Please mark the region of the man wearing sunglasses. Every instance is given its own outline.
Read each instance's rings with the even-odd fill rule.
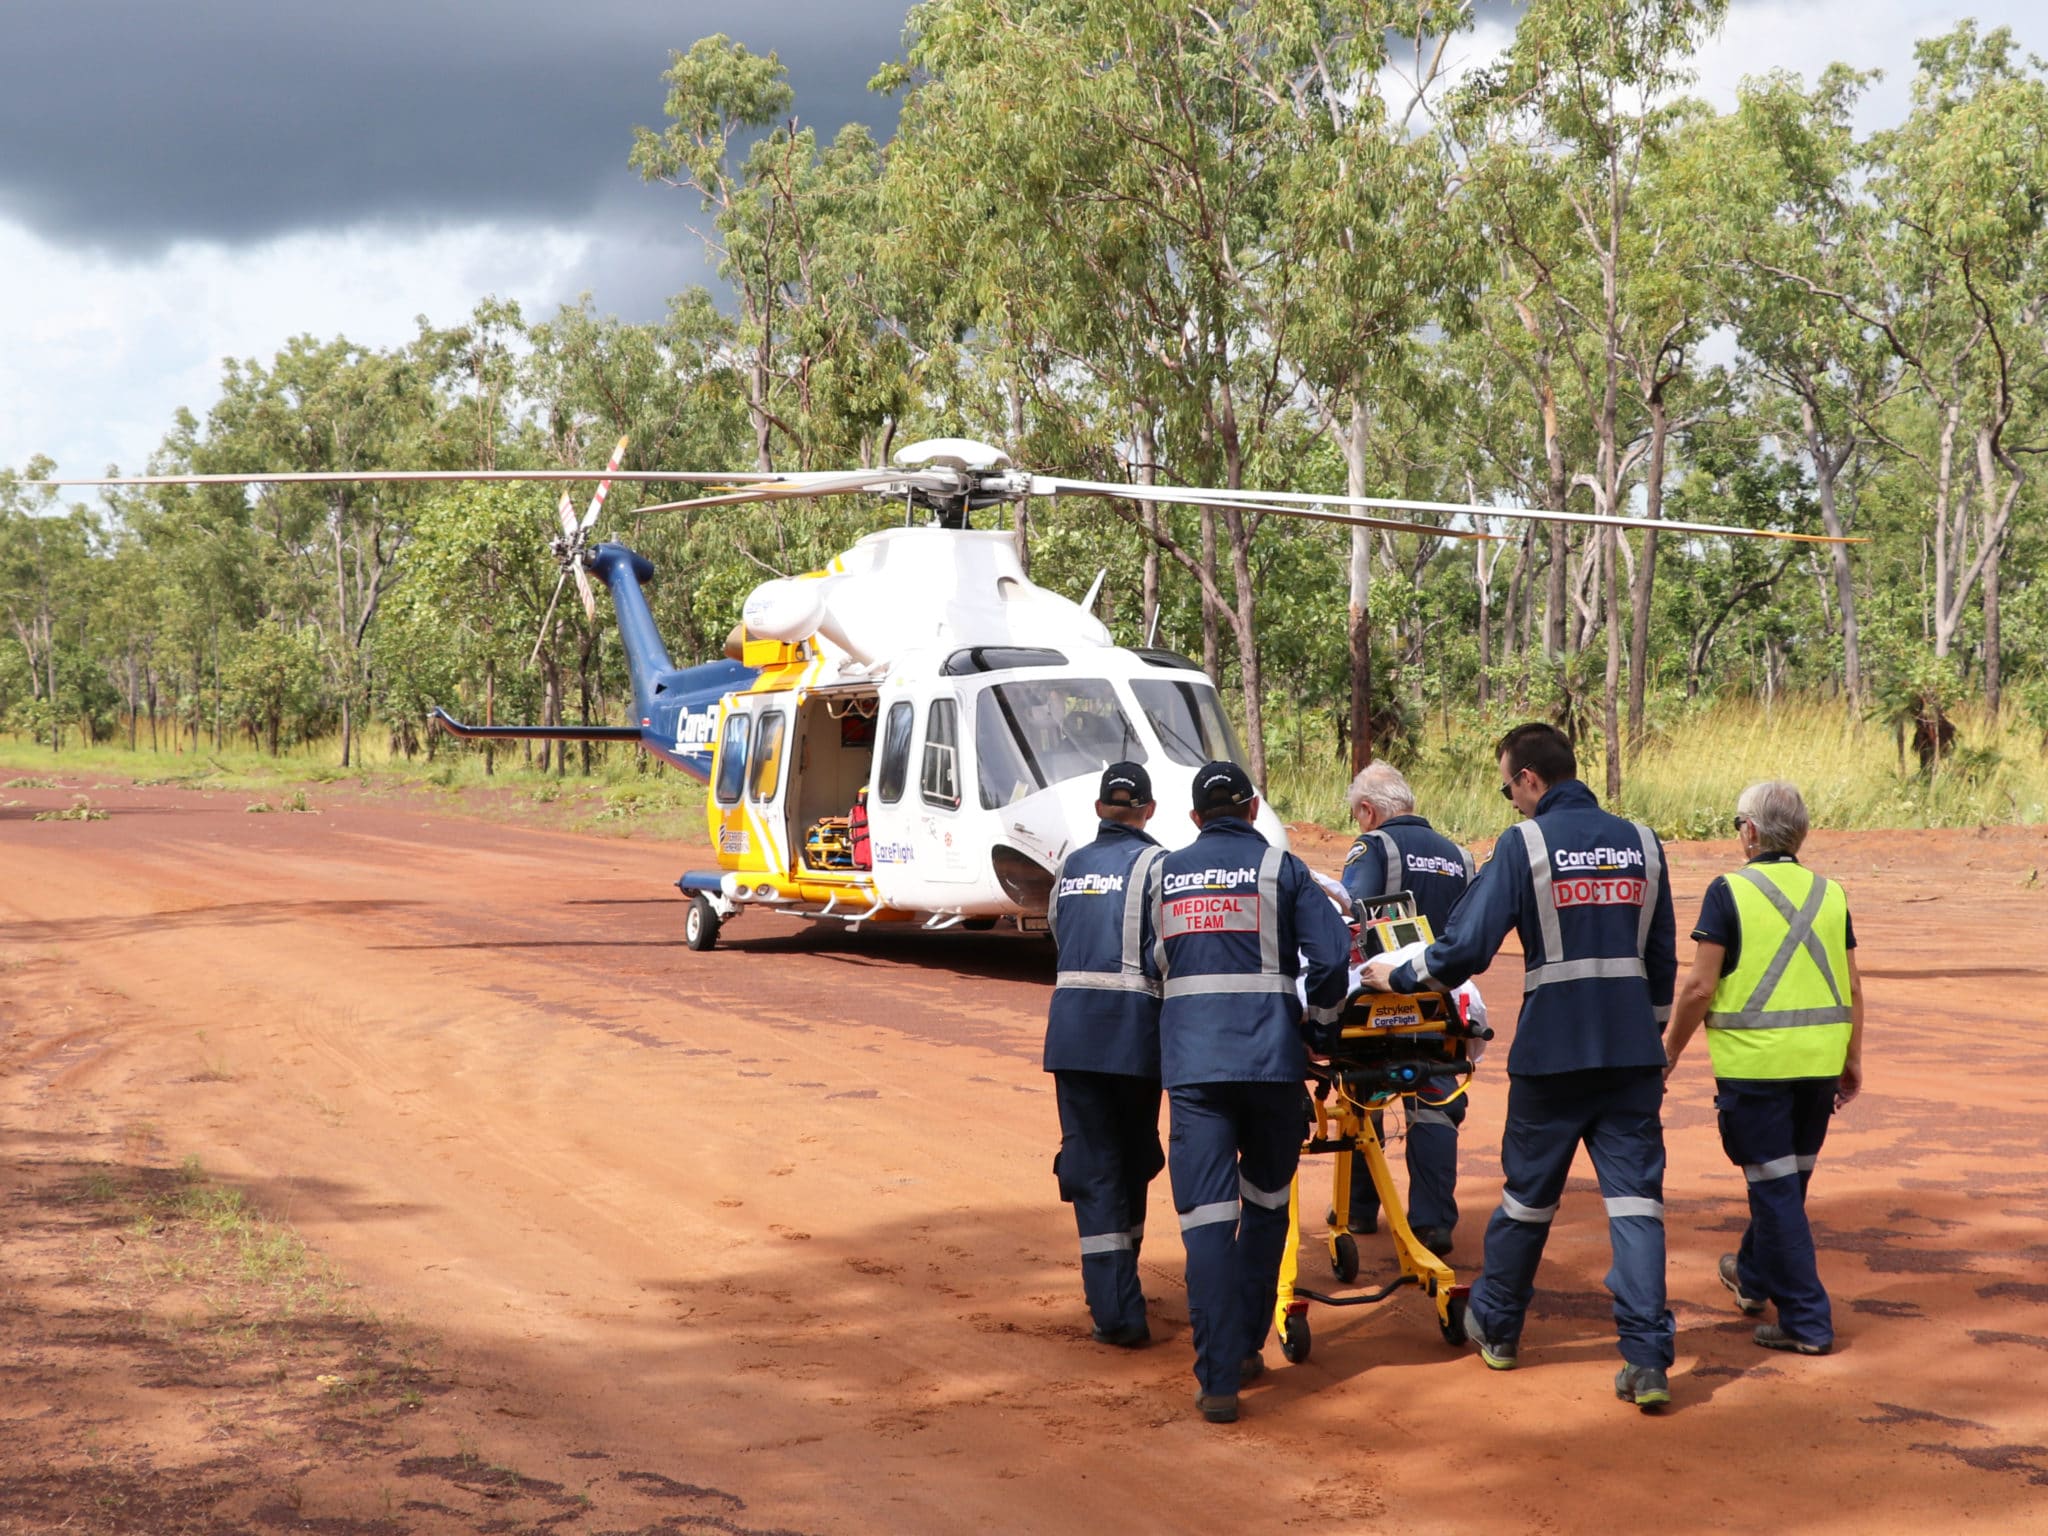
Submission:
[[[1526,820],[1505,830],[1442,935],[1418,960],[1397,966],[1381,956],[1366,966],[1365,985],[1395,992],[1455,986],[1486,969],[1509,930],[1518,931],[1524,957],[1524,998],[1508,1062],[1509,1090],[1502,1144],[1503,1192],[1485,1233],[1483,1271],[1468,1300],[1465,1328],[1489,1369],[1513,1369],[1538,1267],[1578,1146],[1585,1144],[1600,1182],[1614,1260],[1608,1277],[1624,1364],[1615,1381],[1616,1395],[1648,1412],[1667,1406],[1676,1328],[1667,1306],[1662,1191],[1665,1156],[1661,1118],[1664,1023],[1670,1016],[1676,969],[1674,921],[1661,844],[1649,827],[1608,814],[1579,779],[1573,746],[1554,726],[1533,722],[1510,730],[1497,747],[1502,793]]]
[[[1756,1316],[1774,1302],[1777,1321],[1758,1325],[1752,1337],[1758,1346],[1805,1355],[1827,1354],[1834,1338],[1830,1300],[1819,1276],[1805,1198],[1832,1114],[1858,1094],[1862,1080],[1863,997],[1846,897],[1839,885],[1801,866],[1797,857],[1811,825],[1802,795],[1789,781],[1753,784],[1739,796],[1735,827],[1747,864],[1710,884],[1693,935],[1697,945],[1693,967],[1680,991],[1667,1045],[1673,1068],[1696,1030],[1704,1023],[1717,1092],[1715,1101],[1725,1153],[1745,1174],[1751,1220],[1736,1253],[1721,1255],[1718,1273],[1742,1314]]]

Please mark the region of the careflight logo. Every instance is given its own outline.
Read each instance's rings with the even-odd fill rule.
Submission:
[[[1163,878],[1163,894],[1167,896],[1193,889],[1225,890],[1255,883],[1258,878],[1258,868],[1253,866],[1233,869],[1210,868],[1165,874]]]
[[[1116,874],[1084,874],[1061,879],[1057,893],[1060,897],[1079,895],[1101,895],[1122,893],[1125,886],[1125,876]]]

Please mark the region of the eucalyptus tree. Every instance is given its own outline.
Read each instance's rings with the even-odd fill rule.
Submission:
[[[1825,532],[1839,540],[1855,526],[1854,510],[1843,498],[1857,457],[1868,449],[1901,377],[1887,342],[1852,313],[1881,303],[1881,274],[1864,259],[1868,208],[1858,193],[1864,161],[1851,122],[1856,101],[1873,76],[1838,65],[1825,69],[1810,91],[1788,73],[1776,72],[1744,82],[1736,112],[1697,129],[1684,150],[1700,175],[1699,230],[1706,243],[1717,307],[1758,375],[1791,407],[1786,436],[1805,452]],[[1865,688],[1858,599],[1849,545],[1836,542],[1827,551],[1842,648],[1842,689],[1851,700],[1863,699]],[[1786,281],[1791,271],[1844,298],[1839,302],[1802,281]]]
[[[1597,513],[1622,513],[1632,479],[1647,462],[1653,439],[1627,418],[1624,395],[1633,381],[1655,393],[1674,340],[1685,338],[1697,319],[1672,317],[1673,299],[1641,270],[1678,210],[1646,208],[1645,186],[1668,139],[1694,109],[1671,95],[1685,80],[1684,61],[1724,14],[1727,0],[1536,0],[1522,19],[1504,59],[1475,82],[1468,98],[1475,117],[1494,126],[1475,176],[1488,175],[1502,186],[1492,202],[1519,215],[1519,224],[1501,224],[1526,271],[1523,281],[1551,312],[1537,334],[1556,341],[1578,377],[1590,419],[1593,463],[1572,477],[1572,486],[1589,491]],[[1619,688],[1624,643],[1620,532],[1610,526],[1594,536],[1595,578],[1605,591],[1606,663],[1602,711],[1607,793],[1620,793],[1623,764]],[[1665,312],[1654,321],[1630,309],[1631,292]],[[1632,332],[1647,327],[1659,333],[1638,343]],[[1543,189],[1532,203],[1526,183]]]

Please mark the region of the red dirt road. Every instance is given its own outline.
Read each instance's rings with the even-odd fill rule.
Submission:
[[[244,797],[169,787],[95,792],[105,823],[30,823],[69,792],[27,791],[0,815],[0,1180],[80,1139],[111,1136],[168,1165],[193,1154],[332,1259],[379,1309],[417,1320],[453,1352],[482,1457],[593,1495],[606,1524],[559,1514],[549,1530],[618,1529],[606,1499],[638,1489],[642,1529],[754,1532],[1343,1528],[1491,1532],[2048,1530],[2048,1009],[2044,830],[1814,837],[1808,860],[1848,885],[1871,999],[1866,1092],[1836,1124],[1812,1196],[1841,1348],[1823,1360],[1760,1352],[1713,1277],[1741,1222],[1742,1180],[1717,1147],[1703,1049],[1688,1060],[1668,1099],[1671,1292],[1680,1330],[1672,1412],[1651,1419],[1614,1401],[1604,1222],[1583,1160],[1552,1238],[1518,1372],[1498,1376],[1443,1344],[1422,1298],[1313,1314],[1314,1358],[1268,1370],[1233,1428],[1196,1419],[1180,1255],[1165,1179],[1156,1184],[1144,1267],[1158,1344],[1130,1355],[1088,1341],[1070,1212],[1055,1199],[1053,1096],[1037,1062],[1050,965],[1042,943],[1003,936],[838,935],[757,913],[733,922],[714,953],[687,952],[671,880],[702,852],[487,824],[417,808],[316,798],[321,816],[243,814]],[[1472,1267],[1497,1188],[1505,1039],[1476,1084],[1463,1144],[1458,1263]],[[126,1453],[199,1457],[204,1437],[140,1385],[111,1396],[102,1431]],[[301,1522],[368,1520],[361,1475],[337,1464],[302,1478]],[[1673,847],[1682,933],[1729,845]],[[361,1530],[539,1529],[458,1509],[453,1500]],[[0,1444],[53,1409],[33,1383],[0,1391]],[[1483,981],[1496,1020],[1512,1020],[1520,977],[1511,953]],[[454,1455],[454,1432],[419,1417],[419,1450]],[[1327,1162],[1308,1163],[1305,1205],[1320,1210]],[[1339,845],[1321,833],[1297,844],[1327,869]],[[1314,1231],[1302,1257],[1311,1284],[1328,1276]]]

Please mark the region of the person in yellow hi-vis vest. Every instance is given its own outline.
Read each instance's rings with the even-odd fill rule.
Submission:
[[[1751,1220],[1737,1253],[1721,1256],[1718,1276],[1744,1315],[1756,1316],[1774,1302],[1778,1320],[1760,1325],[1752,1335],[1759,1346],[1810,1355],[1828,1354],[1834,1339],[1829,1298],[1820,1280],[1805,1198],[1831,1115],[1853,1099],[1862,1086],[1863,997],[1846,897],[1840,885],[1803,867],[1796,859],[1810,824],[1799,789],[1787,781],[1751,785],[1738,799],[1735,828],[1749,863],[1710,884],[1693,937],[1697,944],[1692,970],[1679,989],[1666,1044],[1671,1068],[1702,1023],[1717,1084],[1716,1104],[1724,1150],[1746,1175]]]

